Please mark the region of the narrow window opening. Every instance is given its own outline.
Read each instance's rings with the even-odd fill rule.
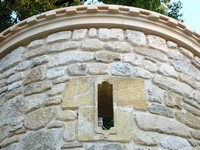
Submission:
[[[103,130],[108,130],[112,127],[114,127],[114,123],[113,110],[113,95],[112,84],[109,84],[109,83],[105,81],[101,83],[103,84],[98,84],[98,125],[100,128],[101,126]]]

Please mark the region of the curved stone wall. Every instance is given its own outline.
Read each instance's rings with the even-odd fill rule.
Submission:
[[[81,150],[113,149],[120,150],[153,150],[157,149],[182,150],[200,150],[200,53],[199,34],[192,31],[179,22],[165,16],[145,10],[136,8],[119,6],[85,6],[71,7],[52,11],[28,19],[16,25],[1,33],[0,68],[0,145],[3,150],[32,150],[45,149],[58,150],[62,149]],[[98,126],[98,87],[104,80],[112,84],[114,123],[114,127],[109,130],[104,130]]]

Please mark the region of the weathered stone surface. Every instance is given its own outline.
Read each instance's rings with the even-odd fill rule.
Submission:
[[[58,105],[59,104],[62,102],[62,97],[60,96],[54,96],[56,97],[51,97],[45,100],[44,103],[46,106],[54,105]]]
[[[94,60],[94,53],[90,52],[65,52],[57,54],[56,54],[52,56],[52,60],[49,62],[48,66],[50,67],[54,67],[56,66],[68,64],[74,62],[85,62],[89,61]]]
[[[86,75],[86,74],[88,70],[88,69],[86,64],[72,64],[68,66],[67,69],[68,74],[73,76],[74,74],[75,76],[82,75]]]
[[[174,78],[178,78],[178,76],[176,72],[173,67],[167,64],[160,64],[158,67],[158,72],[165,76],[174,77]]]
[[[148,60],[144,60],[143,63],[143,68],[151,72],[156,72],[158,69],[157,64],[152,62],[153,61]]]
[[[179,47],[179,51],[184,55],[190,59],[192,59],[194,56],[192,52],[186,49],[181,47],[180,49]]]
[[[167,41],[167,44],[168,48],[177,48],[177,44],[171,41]]]
[[[49,122],[47,126],[48,129],[57,128],[61,128],[65,126],[64,122],[56,120],[52,120],[54,121]]]
[[[1,144],[1,145],[3,148],[8,146],[14,143],[17,143],[20,139],[20,137],[18,136],[13,136],[15,137],[11,137],[9,138],[4,140]]]
[[[124,36],[123,34],[123,30],[121,29],[114,29],[100,28],[98,33],[98,37],[102,40],[108,41],[109,40],[121,40],[119,41],[123,40]]]
[[[149,108],[149,112],[151,112],[151,113],[160,115],[165,116],[171,118],[173,118],[173,112],[168,108],[162,105],[156,104],[152,104]]]
[[[7,80],[7,82],[8,84],[14,82],[21,80],[23,78],[23,74],[24,73],[21,72],[17,73],[13,75],[10,76]]]
[[[78,48],[79,44],[78,42],[66,41],[67,42],[53,44],[48,46],[47,47],[47,51],[50,52],[59,52],[69,50],[73,50]]]
[[[191,133],[192,137],[196,139],[196,140],[200,140],[200,130],[191,130]]]
[[[52,68],[47,70],[46,74],[46,78],[51,79],[63,76],[65,75],[65,69],[67,68],[63,67],[55,67],[57,68]]]
[[[165,39],[159,37],[154,35],[148,35],[147,37],[148,45],[150,48],[154,48],[163,52],[167,53],[167,47]]]
[[[38,47],[31,50],[25,51],[24,55],[22,56],[25,57],[27,59],[33,58],[39,56],[43,55],[43,54],[47,53],[47,50],[45,46],[41,46],[43,47]]]
[[[144,89],[144,81],[140,79],[133,79],[126,78],[122,79],[116,79],[115,78],[114,83],[116,83],[113,88],[113,92],[114,98],[117,103],[117,106],[127,106],[142,110],[147,110],[148,105],[146,95],[146,93]]]
[[[32,69],[34,67],[36,67],[43,64],[47,63],[49,60],[49,56],[45,55],[43,55],[32,59],[31,64]]]
[[[88,36],[91,38],[97,37],[97,29],[95,28],[90,28],[88,32]]]
[[[105,45],[105,49],[107,50],[119,52],[130,52],[132,49],[132,47],[129,43],[125,42],[111,41],[113,42],[107,42]]]
[[[15,73],[15,69],[17,68],[13,67],[9,69],[0,74],[0,79],[7,78],[13,74]]]
[[[177,80],[167,77],[161,76],[162,75],[157,75],[153,78],[153,82],[161,88],[163,89],[167,89],[171,91],[182,95],[186,95],[192,97],[193,97],[194,93],[194,90],[188,85],[184,83],[180,82]]]
[[[14,90],[10,91],[5,94],[5,99],[7,100],[16,96],[22,93],[23,91],[22,87],[18,87],[20,88],[15,88]]]
[[[19,149],[24,150],[43,150],[52,149],[55,144],[60,140],[61,136],[62,130],[56,129],[52,129],[50,130],[44,131],[30,132],[28,133],[20,140],[19,145]]]
[[[136,53],[146,56],[148,56],[162,62],[166,62],[167,60],[167,55],[157,50],[145,48],[136,48],[135,51]]]
[[[62,83],[54,85],[53,85],[51,89],[48,94],[48,96],[54,96],[62,93],[65,87],[66,87],[66,83]]]
[[[126,30],[126,35],[127,33],[126,37],[128,42],[134,46],[143,47],[145,47],[146,43],[146,37],[143,32],[136,31],[130,30]]]
[[[47,125],[55,116],[57,112],[57,108],[55,107],[49,107],[45,108],[39,109],[38,110],[31,112],[30,113],[26,115],[25,120],[25,124],[24,122],[25,127],[32,130],[36,130],[41,128]]]
[[[153,75],[148,71],[138,67],[132,67],[132,72],[131,70],[132,74],[133,76],[134,74],[134,76],[143,78],[148,79],[152,77]]]
[[[85,149],[88,150],[125,150],[127,149],[123,149],[125,148],[119,144],[106,144],[102,145],[98,144],[99,145],[95,145],[89,146]]]
[[[88,69],[89,73],[93,75],[97,75],[108,74],[109,72],[109,70],[108,65],[101,63],[93,63],[88,65]]]
[[[87,33],[87,29],[77,29],[79,30],[74,30],[73,32],[72,39],[75,40],[81,40],[85,38]]]
[[[97,39],[85,39],[82,43],[81,47],[82,47],[83,50],[87,51],[91,51],[102,50],[104,45],[104,43]]]
[[[18,149],[18,143],[14,143],[10,145],[5,147],[5,148],[0,149],[2,150],[14,150]]]
[[[159,144],[159,138],[157,133],[149,132],[138,131],[134,133],[133,139],[136,144],[143,145],[151,146],[155,146]]]
[[[44,44],[44,40],[42,39],[38,39],[40,40],[35,40],[28,44],[27,48],[29,49],[33,49],[39,47],[40,47]]]
[[[61,111],[57,113],[56,119],[60,120],[61,121],[72,121],[76,119],[77,119],[77,115],[76,111],[68,110],[63,110],[65,111]]]
[[[120,54],[116,53],[109,52],[105,51],[99,51],[98,53],[97,51],[95,55],[96,61],[103,62],[107,62],[120,61],[121,59],[121,58]]]
[[[24,84],[28,84],[33,82],[40,81],[44,80],[46,76],[46,67],[44,66],[40,66],[42,67],[36,67],[38,68],[31,69],[29,73],[25,75],[24,80]]]
[[[91,105],[94,103],[93,100],[93,81],[92,83],[89,79],[82,77],[84,78],[81,78],[71,79],[68,84],[68,85],[64,91],[63,102],[62,101],[62,106],[64,109],[69,108],[76,108],[80,106]]]
[[[192,77],[188,75],[183,74],[179,74],[179,80],[186,83],[195,89],[199,88],[198,87],[197,81]]]
[[[51,88],[51,84],[52,85],[50,81],[42,81],[40,82],[32,83],[25,86],[24,94],[27,95],[33,94],[36,93],[40,93],[45,91]]]
[[[154,102],[162,103],[164,94],[164,90],[162,90],[158,87],[154,85],[151,85],[148,90],[149,101]]]
[[[176,119],[182,123],[183,123],[188,126],[195,129],[200,129],[200,119],[199,119],[195,116],[193,114],[189,113],[176,112],[175,115]]]
[[[192,59],[192,64],[198,69],[200,69],[200,58],[196,56]]]
[[[190,137],[190,135],[188,127],[181,123],[173,119],[168,118],[161,116],[156,115],[140,114],[136,114],[135,117],[136,117],[136,121],[140,129],[147,131],[152,131],[164,133],[169,134],[185,137]]]
[[[14,90],[14,89],[22,86],[23,84],[23,82],[22,81],[18,81],[13,83],[12,83],[7,86],[8,87],[8,91]]]
[[[112,63],[111,68],[112,66],[111,71],[112,75],[123,76],[130,76],[132,73],[132,66],[131,65],[127,63],[115,62],[116,63]]]
[[[63,32],[59,32],[49,35],[47,38],[46,43],[59,42],[59,41],[68,40],[71,38],[71,33],[72,35],[71,31],[61,31]]]
[[[198,80],[200,80],[200,71],[192,65],[188,59],[186,58],[188,57],[183,56],[180,52],[176,51],[169,51],[169,55],[168,53],[169,56],[168,56],[170,60],[170,62],[174,67],[177,71],[181,72],[193,77],[194,78]]]
[[[200,106],[198,102],[191,98],[188,98],[184,97],[183,100],[184,102],[192,106],[192,107],[196,108],[200,110]]]
[[[76,121],[71,121],[66,123],[65,124],[65,130],[63,134],[63,137],[64,141],[68,142],[72,142],[75,141],[76,135]]]
[[[164,95],[164,101],[165,105],[169,107],[174,108],[182,109],[182,97],[180,95],[170,92],[165,92]]]
[[[35,95],[30,95],[32,96],[25,97],[25,111],[28,112],[38,109],[43,104],[45,99],[47,99],[44,94],[33,94]]]
[[[123,62],[126,62],[131,64],[132,65],[139,66],[143,66],[143,60],[139,57],[133,54],[134,53],[130,53],[128,54],[124,54],[122,57]]]
[[[162,143],[160,143],[163,148],[171,150],[192,150],[192,148],[188,141],[185,139],[178,137],[167,137],[162,141],[160,142]]]
[[[1,73],[7,69],[20,62],[23,60],[22,55],[25,50],[25,49],[24,47],[20,47],[14,50],[9,54],[0,60],[0,73]]]
[[[23,61],[19,63],[16,68],[17,71],[22,71],[30,67],[31,65],[31,61]]]
[[[183,107],[189,112],[199,117],[200,117],[200,110],[196,108],[186,104],[185,103]]]
[[[65,82],[69,81],[69,77],[67,76],[63,76],[56,78],[53,80],[53,84],[63,83],[67,83]]]

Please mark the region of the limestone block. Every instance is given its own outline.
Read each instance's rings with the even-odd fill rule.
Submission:
[[[195,129],[200,129],[200,119],[197,118],[197,117],[190,113],[186,113],[176,112],[175,115],[176,119],[182,123],[183,123],[188,126]]]
[[[145,47],[146,45],[146,37],[144,33],[142,32],[130,30],[126,30],[126,37],[128,42],[134,46],[141,47]]]
[[[52,120],[54,121],[50,121],[47,126],[48,129],[57,128],[62,128],[63,127],[64,129],[65,125],[64,122],[56,120]]]
[[[148,60],[144,60],[143,63],[143,68],[151,72],[156,72],[158,69],[157,64],[152,62],[153,61]]]
[[[168,48],[177,48],[177,44],[171,41],[167,41],[167,44]]]
[[[10,76],[7,80],[7,82],[8,84],[14,82],[21,80],[23,78],[23,74],[24,73],[21,72],[17,73],[13,75]]]
[[[200,80],[200,71],[192,65],[188,59],[186,58],[188,57],[183,56],[180,52],[176,51],[169,51],[169,55],[168,53],[169,56],[168,56],[170,60],[170,63],[174,66],[175,70],[176,70],[192,77],[198,80]]]
[[[182,109],[182,97],[180,95],[167,91],[169,92],[165,92],[164,95],[164,104],[169,107],[174,108]]]
[[[24,79],[24,83],[25,85],[33,82],[40,81],[44,80],[46,76],[46,67],[45,66],[41,66],[36,68],[31,69],[29,73],[25,75]]]
[[[103,62],[107,62],[120,61],[121,59],[121,58],[120,54],[111,52],[103,51],[99,51],[98,53],[97,51],[95,55],[96,61]]]
[[[173,114],[172,110],[171,110],[168,108],[162,105],[156,104],[152,104],[149,108],[149,112],[151,112],[151,113],[160,115],[165,116],[171,118],[173,118]]]
[[[1,131],[0,138],[0,142],[1,142],[6,138],[9,136],[10,127],[6,126],[0,126],[0,133]]]
[[[148,71],[138,67],[132,67],[132,75],[136,76],[137,77],[142,77],[140,78],[148,79],[152,77],[153,75]]]
[[[62,121],[72,121],[76,119],[77,119],[77,115],[76,111],[68,110],[63,110],[65,111],[61,111],[57,113],[56,119]]]
[[[152,131],[162,133],[175,135],[183,137],[190,137],[190,135],[188,127],[181,123],[177,121],[176,120],[161,116],[156,115],[142,114],[136,114],[135,117],[136,117],[136,121],[140,129],[144,130],[145,131]]]
[[[180,82],[177,80],[167,77],[162,76],[160,75],[156,75],[153,80],[153,82],[161,88],[164,89],[168,89],[173,92],[177,93],[181,95],[186,95],[192,97],[193,97],[194,93],[194,90],[188,85],[184,83]]]
[[[116,63],[112,63],[111,66],[111,71],[112,75],[123,76],[130,76],[132,73],[132,66],[131,65],[127,63],[115,62]]]
[[[87,29],[77,29],[79,30],[74,30],[72,37],[72,39],[78,41],[76,40],[81,40],[85,38],[87,33]]]
[[[194,99],[184,97],[183,100],[184,102],[190,105],[195,108],[199,109],[200,111],[200,106],[198,102],[196,101],[194,101]]]
[[[0,74],[0,79],[7,78],[13,74],[15,73],[15,69],[17,68],[13,67],[9,69]]]
[[[16,69],[17,71],[21,71],[25,70],[31,66],[31,61],[22,61],[24,62],[20,62],[17,66]]]
[[[192,77],[188,75],[183,74],[179,74],[179,80],[186,83],[195,89],[199,88],[198,87],[197,81]]]
[[[25,118],[25,124],[24,122],[25,127],[32,130],[36,130],[42,128],[48,124],[56,115],[57,111],[57,108],[55,107],[45,107],[47,108],[42,108],[35,111],[33,111],[27,114]]]
[[[69,40],[71,37],[71,33],[72,35],[71,31],[61,31],[63,32],[59,32],[49,35],[46,40],[47,45],[49,43],[58,42],[66,40]]]
[[[160,142],[162,143],[160,143],[163,148],[173,150],[192,150],[192,148],[189,142],[185,139],[178,137],[167,137],[162,141]]]
[[[119,41],[123,40],[124,36],[123,31],[122,29],[114,29],[100,28],[98,34],[99,39],[106,41],[113,40],[121,40]]]
[[[143,64],[143,60],[139,57],[135,55],[132,53],[127,53],[129,54],[124,54],[122,57],[123,62],[130,63],[131,65],[138,66],[142,66]]]
[[[148,47],[153,48],[154,48],[161,51],[162,52],[167,53],[167,47],[165,39],[159,37],[154,35],[148,35],[147,38]]]
[[[15,65],[23,60],[22,55],[24,53],[25,49],[24,47],[20,47],[14,50],[9,54],[0,60],[0,73],[1,73],[12,66]]]
[[[28,150],[33,150],[52,149],[55,144],[60,140],[61,136],[62,130],[58,129],[49,129],[51,130],[43,131],[30,132],[26,134],[25,135],[22,139],[20,139],[19,145],[19,149]]]
[[[24,83],[20,80],[21,81],[17,81],[8,85],[8,91],[10,91],[22,86],[23,84]]]
[[[75,76],[82,75],[83,76],[84,74],[85,76],[88,70],[87,65],[85,64],[72,64],[68,66],[67,69],[68,74],[73,76],[74,74]]]
[[[132,47],[129,43],[125,42],[111,41],[112,42],[107,42],[105,45],[105,49],[110,51],[123,52],[130,52],[132,49]]]
[[[57,54],[55,54],[52,56],[52,60],[50,61],[48,65],[49,67],[53,67],[61,65],[63,65],[73,62],[85,62],[89,61],[94,60],[94,53],[90,52],[74,52],[68,51],[70,52],[65,52]]]
[[[194,139],[199,140],[200,140],[200,130],[191,130],[191,134]]]
[[[155,146],[159,144],[159,137],[157,133],[149,132],[138,131],[134,133],[133,139],[136,144],[143,145],[151,146]]]
[[[39,56],[41,56],[47,53],[47,51],[46,47],[42,46],[43,47],[38,47],[31,50],[25,51],[25,53],[23,55],[24,58],[28,59],[33,58]]]
[[[51,89],[48,94],[48,96],[53,96],[63,93],[64,88],[66,87],[66,83],[62,83],[54,85],[53,85]]]
[[[150,85],[152,86],[149,86],[148,93],[149,101],[154,102],[162,103],[163,101],[164,94],[164,90],[163,90],[158,87],[154,85]]]
[[[97,37],[97,29],[95,28],[90,28],[88,34],[89,37],[92,38]]]
[[[68,85],[64,91],[64,93],[62,105],[63,109],[72,108],[76,108],[80,106],[92,106],[90,105],[94,104],[93,95],[93,82],[86,78],[82,78],[78,77],[80,78],[72,79],[70,80],[68,84]]]
[[[45,99],[47,99],[44,94],[33,94],[35,95],[30,95],[32,96],[25,97],[25,111],[28,112],[38,109],[43,104]]]
[[[82,42],[81,48],[86,51],[93,51],[102,50],[104,45],[104,43],[97,39],[86,39],[83,41]]]
[[[192,59],[194,56],[192,52],[186,49],[181,47],[180,49],[179,47],[179,50],[182,54],[190,59]]]
[[[17,88],[6,93],[6,95],[4,92],[3,95],[5,94],[5,98],[7,100],[21,94],[23,91],[22,87],[19,87]]]
[[[63,134],[63,137],[64,141],[68,142],[72,142],[75,141],[76,137],[76,121],[71,121],[66,123],[65,124],[65,130]]]
[[[99,63],[91,63],[93,64],[88,64],[88,69],[89,73],[93,75],[97,75],[108,74],[109,72],[109,68],[107,64]]]
[[[46,74],[46,78],[51,79],[63,76],[65,75],[65,69],[67,68],[63,67],[55,67],[57,68],[52,68],[47,70]]]
[[[45,91],[51,88],[52,85],[50,81],[42,81],[40,82],[32,83],[25,86],[24,94],[27,95],[33,94],[36,93],[40,93]]]
[[[44,103],[46,106],[54,105],[58,105],[59,104],[62,102],[62,97],[60,96],[54,96],[56,97],[51,97],[45,100]]]
[[[112,144],[95,144],[87,147],[86,150],[127,150],[124,148],[125,147],[119,144],[114,144],[116,143]]]
[[[13,136],[15,137],[11,137],[5,140],[1,143],[1,145],[4,149],[5,146],[7,149],[7,146],[12,145],[10,144],[17,143],[20,139],[20,137],[18,136]]]
[[[159,64],[158,67],[158,72],[165,76],[167,76],[171,77],[178,78],[178,76],[176,72],[173,67],[167,64]]]
[[[31,67],[36,67],[43,64],[47,63],[49,60],[49,56],[45,55],[43,55],[32,59],[31,63]]]
[[[29,49],[33,49],[39,47],[40,47],[44,44],[44,40],[42,39],[37,39],[39,40],[35,40],[28,44],[27,48]]]
[[[69,50],[73,50],[78,48],[79,44],[78,42],[67,41],[65,42],[59,43],[55,43],[47,46],[47,51],[51,53],[52,52],[59,52]]]
[[[196,108],[191,106],[191,105],[186,104],[185,103],[183,107],[189,112],[196,116],[200,117],[200,110]]]
[[[120,107],[127,106],[137,109],[142,110],[147,110],[148,105],[147,101],[146,94],[144,86],[144,81],[140,79],[137,79],[126,78],[119,80],[120,79],[116,79],[116,83],[114,86],[113,91],[113,95],[115,100],[117,104],[117,106],[122,106]]]
[[[166,62],[167,60],[167,55],[157,50],[146,48],[136,48],[135,51],[136,53],[146,56],[148,56],[162,62]]]

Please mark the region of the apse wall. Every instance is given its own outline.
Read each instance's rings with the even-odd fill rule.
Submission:
[[[171,18],[149,11],[137,8],[112,5],[105,5],[101,6],[81,6],[64,8],[44,13],[27,19],[6,30],[0,34],[0,127],[0,150],[58,150],[62,149],[79,150],[193,150],[200,150],[200,35],[189,29],[183,24]],[[99,110],[113,110],[114,127],[107,130],[99,126]],[[112,93],[107,95],[113,99],[112,108],[99,108],[99,93],[105,96],[107,90],[101,91],[99,87],[104,83],[109,84],[113,88],[107,88]]]

